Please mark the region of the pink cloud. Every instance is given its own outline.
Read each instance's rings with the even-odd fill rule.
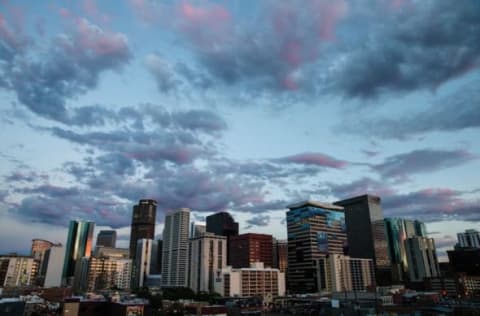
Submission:
[[[95,16],[95,15],[99,14],[99,13],[95,0],[84,0],[83,3],[83,8],[86,13],[91,16]]]
[[[300,164],[310,165],[314,165],[338,169],[342,169],[348,165],[348,162],[342,160],[338,160],[334,158],[324,154],[318,153],[304,153],[290,156],[280,159],[283,161]]]
[[[15,49],[19,49],[25,46],[27,41],[23,36],[21,31],[22,27],[17,23],[21,23],[18,21],[14,24],[13,31],[6,18],[0,13],[0,36],[10,47]]]

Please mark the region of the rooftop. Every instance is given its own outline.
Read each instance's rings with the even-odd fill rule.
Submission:
[[[344,210],[344,208],[340,206],[334,205],[329,203],[325,203],[309,200],[305,200],[307,201],[303,201],[289,205],[286,207],[290,209],[295,209],[307,206],[312,206],[326,209],[337,210]]]

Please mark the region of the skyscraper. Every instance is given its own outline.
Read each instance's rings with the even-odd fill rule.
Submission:
[[[170,214],[166,215],[163,236],[162,263],[162,287],[188,287],[188,280],[187,276],[188,272],[188,252],[190,212],[189,208],[183,208]]]
[[[334,204],[344,207],[345,211],[345,220],[347,229],[348,243],[348,253],[350,257],[372,259],[374,264],[376,280],[379,285],[385,285],[391,283],[391,271],[383,212],[381,205],[381,198],[371,195],[363,195],[335,202]]]
[[[262,234],[248,233],[235,236],[231,236],[230,239],[229,251],[230,265],[234,268],[246,268],[250,267],[251,263],[260,262],[264,263],[264,266],[270,268],[273,266],[273,240],[272,235]]]
[[[70,285],[73,284],[73,278],[77,269],[76,266],[79,261],[84,257],[89,258],[92,251],[92,246],[93,234],[95,223],[93,222],[70,221],[65,253],[65,258],[62,275],[64,282]]]
[[[345,215],[343,211],[343,207],[329,204],[310,201],[306,201],[288,206],[289,210],[286,214],[287,220],[288,246],[288,253],[287,288],[293,293],[315,293],[321,291],[320,284],[325,284],[325,275],[319,274],[322,270],[317,268],[319,259],[325,258],[329,255],[334,254],[343,254],[347,239],[345,223]]]
[[[237,236],[239,233],[239,226],[238,222],[235,222],[232,216],[227,212],[219,212],[206,217],[206,231],[212,233],[216,235],[225,236],[227,237],[227,264],[229,265],[231,264],[229,256],[230,240],[230,236]]]
[[[108,247],[115,248],[116,244],[116,231],[114,230],[103,230],[98,233],[97,237],[96,246]]]
[[[148,239],[140,239],[137,243],[137,250],[135,266],[136,266],[135,287],[142,287],[146,284],[147,278],[150,274],[160,274],[160,271],[158,269],[158,243],[156,240]]]
[[[138,204],[133,207],[129,251],[130,249],[130,258],[134,259],[136,254],[137,241],[141,239],[154,239],[155,235],[156,212],[157,202],[151,199],[143,199],[145,200],[140,200]]]
[[[406,238],[405,245],[407,255],[409,276],[410,281],[415,282],[423,282],[425,278],[434,278],[439,276],[440,274],[439,266],[436,253],[435,244],[433,238],[421,237],[414,237]]]
[[[406,238],[417,237],[427,237],[424,223],[416,220],[411,220],[400,218],[385,218],[385,224],[389,255],[391,261],[392,271],[392,277],[395,282],[400,282],[405,280],[408,274],[408,264],[405,244]]]

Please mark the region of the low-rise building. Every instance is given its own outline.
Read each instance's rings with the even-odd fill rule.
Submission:
[[[17,287],[28,286],[32,285],[38,272],[38,262],[33,257],[16,255],[17,254],[11,254],[13,255],[0,256],[0,287]]]

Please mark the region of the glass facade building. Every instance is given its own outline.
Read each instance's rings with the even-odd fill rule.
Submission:
[[[76,267],[80,260],[85,257],[89,258],[91,254],[92,250],[93,234],[95,223],[93,222],[70,221],[66,247],[64,263],[62,276],[64,281],[68,284],[72,285],[72,280],[75,275]]]
[[[129,248],[130,252],[130,258],[135,259],[137,243],[140,239],[155,239],[155,229],[156,215],[157,201],[149,199],[144,200],[140,200],[138,204],[133,207],[132,220],[131,227],[130,244]]]
[[[307,201],[287,206],[290,210],[286,213],[287,221],[288,245],[288,254],[287,289],[292,293],[315,293],[321,291],[319,284],[323,284],[319,280],[323,277],[318,273],[317,264],[319,259],[324,258],[332,254],[343,254],[347,244],[347,238],[344,211],[342,207],[324,203],[320,203],[312,201]]]

